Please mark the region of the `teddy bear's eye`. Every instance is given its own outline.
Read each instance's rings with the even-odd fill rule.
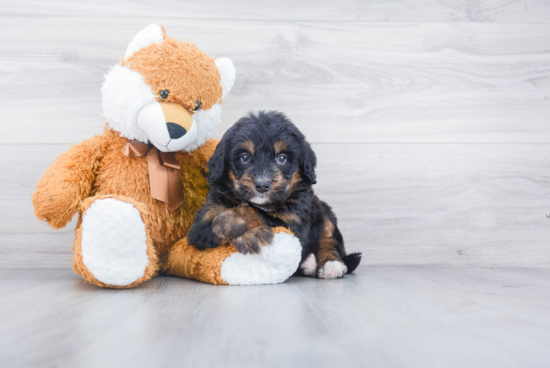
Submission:
[[[190,110],[193,112],[194,112],[198,111],[201,107],[201,102],[197,100],[195,103],[195,105],[193,109]]]
[[[171,90],[166,89],[159,91],[159,97],[161,100],[165,100],[169,97],[170,91]]]

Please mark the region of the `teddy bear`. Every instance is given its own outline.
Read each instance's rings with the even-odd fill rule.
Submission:
[[[73,269],[88,282],[102,287],[129,288],[136,286],[159,274],[168,274],[214,284],[245,285],[281,283],[296,271],[301,255],[300,242],[291,232],[283,228],[274,229],[275,235],[271,244],[264,246],[260,254],[246,255],[237,252],[233,244],[202,251],[189,244],[186,237],[196,213],[204,205],[209,188],[206,178],[208,161],[218,142],[210,137],[221,120],[221,104],[233,86],[236,76],[235,68],[228,58],[211,58],[193,44],[167,36],[164,27],[152,24],[140,31],[128,45],[123,58],[109,70],[101,89],[103,116],[106,123],[103,133],[73,146],[66,152],[58,156],[39,181],[32,198],[36,216],[54,229],[62,228],[78,213],[78,219],[75,231]]]

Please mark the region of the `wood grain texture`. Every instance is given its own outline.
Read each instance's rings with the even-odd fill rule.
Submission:
[[[105,290],[86,284],[69,270],[0,270],[0,365],[4,367],[153,367],[335,367],[472,368],[545,367],[550,359],[550,305],[550,268],[530,268],[414,267],[409,266],[377,267],[359,267],[355,274],[342,279],[326,281],[306,278],[293,278],[281,285],[245,287],[219,287],[176,278],[159,277],[131,290]]]
[[[363,260],[364,264],[456,264],[537,265],[550,264],[550,227],[544,213],[549,209],[550,187],[549,146],[536,144],[313,144],[319,160],[316,193],[334,208],[349,251],[361,251],[365,253]],[[5,160],[0,163],[0,201],[3,205],[0,214],[0,267],[70,267],[73,223],[56,233],[34,217],[30,199],[37,181],[56,156],[68,149],[68,145],[9,145],[3,147]],[[45,261],[38,262],[36,250]]]
[[[0,144],[3,154],[0,170],[0,267],[70,267],[73,223],[57,233],[35,219],[30,199],[37,181],[55,157],[73,144],[102,131],[100,89],[104,74],[117,62],[134,34],[150,23],[164,24],[171,36],[191,40],[210,55],[231,57],[238,71],[236,85],[224,104],[223,123],[215,135],[217,139],[235,121],[251,109],[278,109],[287,113],[313,143],[319,157],[318,194],[336,209],[349,250],[365,252],[364,264],[550,265],[549,224],[544,215],[550,209],[549,118],[550,96],[550,3],[543,1],[452,0],[403,2],[394,0],[356,1],[236,1],[207,0],[199,3],[172,1],[109,2],[104,0],[35,2],[27,1],[0,1]]]
[[[550,91],[550,27],[545,24],[418,23],[297,22],[189,19],[159,18],[173,36],[192,40],[212,56],[230,56],[239,72],[234,90],[225,101],[224,121],[216,137],[250,109],[278,109],[286,112],[313,142],[521,142],[550,142],[550,125],[548,121],[550,101],[544,98]],[[102,131],[100,89],[104,74],[115,64],[136,32],[153,21],[149,18],[65,17],[5,17],[0,24],[0,82],[7,87],[0,91],[1,143],[74,143]]]
[[[312,1],[280,0],[257,1],[241,0],[228,2],[221,0],[205,0],[198,2],[169,0],[155,1],[120,1],[94,0],[83,2],[76,2],[68,0],[58,0],[46,2],[3,0],[0,16],[90,16],[103,17],[110,16],[125,17],[148,16],[155,17],[234,19],[291,20],[378,22],[489,22],[528,23],[548,23],[550,18],[550,4],[543,0],[506,1],[492,0],[454,0],[432,1],[426,0],[414,1],[380,0],[363,1],[359,0],[341,0],[337,1],[323,0]]]

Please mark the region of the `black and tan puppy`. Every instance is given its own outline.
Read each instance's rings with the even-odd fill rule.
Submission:
[[[337,226],[337,220],[330,207],[315,196],[312,187],[315,182],[316,157],[302,133],[280,112],[271,111],[251,114],[241,119],[225,133],[208,164],[208,179],[210,190],[205,206],[199,211],[188,235],[189,241],[199,249],[213,248],[232,241],[240,253],[257,253],[261,251],[261,246],[269,244],[273,238],[272,227],[283,226],[290,229],[299,239],[303,248],[301,266],[295,274],[323,278],[336,278],[353,271],[360,263],[361,253],[346,254],[342,236]]]

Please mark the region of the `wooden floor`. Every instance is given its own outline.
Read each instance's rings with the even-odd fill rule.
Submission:
[[[169,277],[156,278],[133,290],[105,290],[86,284],[68,269],[0,269],[0,367],[337,367],[484,367],[547,367],[550,363],[550,268],[512,268],[425,266],[361,266],[356,273],[341,280],[324,281],[306,278],[293,278],[281,285],[252,287],[220,287]]]

